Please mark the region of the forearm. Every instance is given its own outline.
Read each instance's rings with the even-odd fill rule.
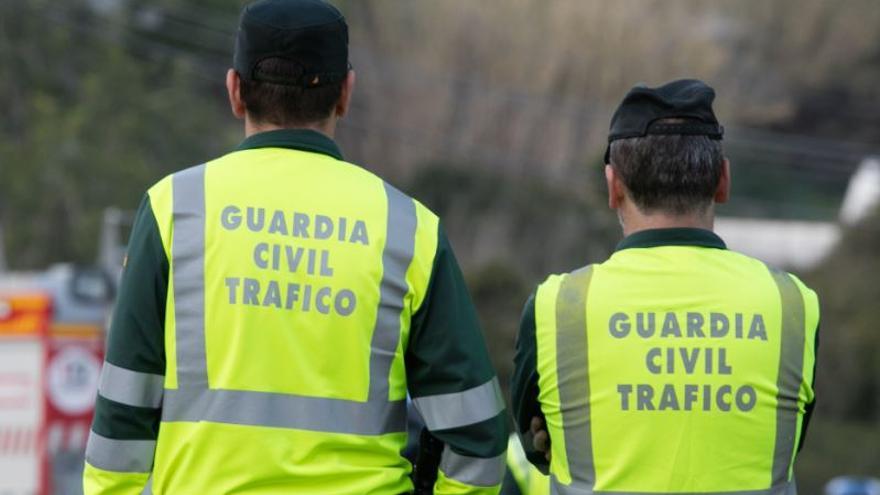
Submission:
[[[498,493],[503,473],[508,431],[506,412],[497,379],[491,365],[476,315],[455,258],[441,230],[427,297],[413,318],[413,328],[406,357],[409,389],[413,403],[433,435],[445,443],[435,487],[435,494],[453,494],[466,493],[481,494]]]
[[[494,416],[483,421],[453,428],[432,430],[432,434],[446,444],[441,457],[437,482],[435,489],[435,494],[455,494],[459,493],[490,494],[498,493],[503,477],[505,462],[507,427],[506,411],[502,410]]]
[[[534,448],[530,426],[534,418],[543,418],[538,397],[539,392],[536,360],[537,350],[535,336],[535,321],[534,294],[528,300],[523,310],[517,342],[514,363],[514,371],[511,383],[511,403],[517,432],[521,441],[526,458],[542,472],[546,474],[549,468],[549,464],[543,453]]]
[[[144,200],[138,212],[129,245],[127,266],[124,271],[109,333],[105,364],[102,371],[94,417],[87,447],[84,475],[84,491],[86,495],[111,494],[140,494],[147,483],[152,468],[161,415],[165,367],[163,331],[168,265],[148,199]]]

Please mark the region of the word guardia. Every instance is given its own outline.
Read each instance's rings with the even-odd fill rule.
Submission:
[[[268,309],[318,313],[326,315],[335,314],[346,318],[355,312],[357,305],[356,292],[349,288],[336,288],[330,283],[336,274],[331,261],[333,250],[306,246],[304,239],[369,246],[369,236],[366,224],[364,220],[305,213],[230,205],[223,208],[220,217],[220,226],[228,232],[244,231],[299,239],[294,245],[289,242],[255,242],[249,260],[255,272],[274,272],[273,278],[268,280],[252,277],[224,277],[230,305],[256,306]],[[305,283],[305,277],[328,280],[326,284]]]
[[[715,312],[641,312],[631,313],[616,312],[608,319],[608,333],[615,339],[639,339],[656,341],[660,339],[688,339],[688,343],[696,339],[699,343],[711,338],[723,342],[734,340],[754,341],[762,343],[768,340],[766,324],[762,314],[746,315],[739,312],[732,315]],[[653,385],[646,383],[616,385],[622,411],[690,411],[695,410],[729,412],[733,410],[749,413],[757,403],[757,393],[753,385],[725,383],[715,385],[694,383]],[[688,375],[694,378],[716,375],[736,378],[733,367],[728,359],[728,349],[723,346],[694,345],[650,347],[646,352],[643,363],[645,370],[652,375]]]
[[[322,240],[334,239],[340,242],[358,243],[364,245],[369,245],[369,240],[366,224],[363,220],[352,221],[345,217],[332,218],[324,215],[313,215],[297,212],[285,212],[281,210],[273,210],[268,216],[266,208],[252,207],[247,207],[244,215],[240,206],[228,205],[221,212],[221,224],[226,230],[234,231],[244,226],[249,230],[256,233],[262,232],[307,239],[312,238]]]
[[[657,313],[648,313],[640,312],[633,315],[620,312],[613,314],[609,320],[609,331],[612,336],[618,338],[625,338],[632,335],[644,338],[651,338],[656,334],[662,337],[723,338],[730,335],[737,339],[767,340],[767,332],[763,316],[759,314],[751,315],[748,321],[742,313],[734,314],[732,320],[727,314],[712,312],[707,319],[702,312],[689,312],[680,314],[675,312]]]

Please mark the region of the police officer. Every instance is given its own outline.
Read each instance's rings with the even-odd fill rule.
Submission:
[[[347,25],[339,11],[321,0],[263,0],[244,8],[238,31],[233,68],[227,73],[226,84],[233,113],[244,121],[246,139],[232,152],[210,162],[168,176],[149,189],[137,214],[113,320],[86,458],[85,494],[139,494],[151,475],[154,494],[397,494],[411,491],[410,464],[401,455],[405,441],[407,391],[431,432],[445,443],[434,493],[498,493],[508,435],[504,408],[474,310],[452,250],[436,215],[365,169],[345,161],[333,138],[336,122],[347,112],[356,76],[349,66]]]
[[[518,343],[513,390],[514,413],[531,460],[551,473],[554,494],[624,493],[704,493],[795,494],[792,469],[814,402],[813,380],[819,308],[816,295],[794,276],[729,250],[713,231],[714,204],[728,200],[731,173],[721,148],[722,129],[713,113],[714,90],[698,80],[678,80],[656,88],[637,86],[627,94],[612,118],[605,169],[610,205],[619,214],[625,237],[609,260],[562,275],[553,275],[540,285],[525,307]]]

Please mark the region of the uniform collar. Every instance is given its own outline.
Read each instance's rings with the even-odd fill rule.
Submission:
[[[293,149],[324,154],[343,161],[343,156],[340,149],[333,139],[317,131],[309,129],[279,129],[254,134],[248,137],[237,147],[237,151],[261,148],[273,147]]]
[[[635,232],[622,240],[616,247],[616,251],[632,248],[647,248],[665,246],[694,246],[721,249],[727,249],[724,241],[712,231],[698,228],[667,228],[665,229],[652,229]]]

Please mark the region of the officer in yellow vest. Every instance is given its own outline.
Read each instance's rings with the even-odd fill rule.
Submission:
[[[411,466],[404,458],[407,391],[430,431],[445,443],[436,477],[436,494],[491,494],[500,490],[508,433],[504,408],[474,310],[452,250],[435,214],[368,171],[345,161],[332,138],[337,121],[348,109],[355,78],[349,66],[347,25],[339,11],[321,0],[263,0],[246,7],[240,20],[234,63],[226,80],[232,111],[244,120],[246,137],[238,149],[210,162],[170,175],[150,188],[137,214],[111,329],[86,458],[85,494],[139,494],[151,476],[152,493],[177,495],[266,494],[398,494],[412,491]]]
[[[618,213],[626,236],[609,259],[562,275],[553,275],[540,285],[523,312],[512,390],[514,413],[530,459],[551,473],[554,494],[644,493],[739,493],[755,495],[796,494],[791,467],[802,443],[814,400],[813,382],[819,309],[816,294],[794,276],[727,249],[713,229],[714,204],[728,200],[731,173],[721,148],[722,129],[713,113],[714,90],[698,80],[678,80],[656,88],[637,86],[628,93],[612,118],[605,170],[611,207]]]

